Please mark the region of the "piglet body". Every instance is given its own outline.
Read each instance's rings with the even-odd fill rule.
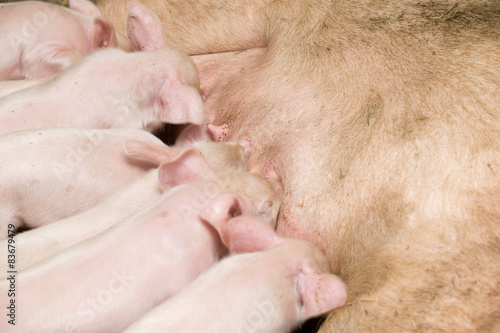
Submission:
[[[31,87],[0,99],[0,134],[26,129],[53,127],[96,128],[125,128],[153,130],[165,123],[187,123],[200,124],[204,117],[197,70],[188,56],[167,46],[156,16],[142,5],[137,4],[130,7],[129,34],[135,48],[141,52],[128,53],[119,49],[103,49],[88,55],[54,77]]]
[[[192,150],[188,150],[175,160],[160,167],[159,178],[162,186],[179,185],[166,193],[150,207],[122,221],[108,231],[102,233],[32,267],[19,275],[17,288],[22,291],[17,299],[19,306],[17,316],[19,324],[15,326],[0,322],[1,332],[102,332],[121,331],[155,305],[175,294],[227,252],[220,239],[214,225],[223,225],[233,216],[255,213],[251,200],[246,200],[236,194],[227,191],[226,185],[216,177],[199,154]],[[5,295],[8,281],[1,281],[0,289]],[[238,184],[238,188],[251,185],[244,181]],[[186,182],[182,186],[179,181]]]
[[[7,237],[7,224],[13,224],[17,227],[36,228],[72,215],[92,207],[113,193],[133,182],[154,166],[150,163],[129,158],[126,153],[124,145],[127,140],[141,140],[160,145],[161,141],[146,131],[123,129],[100,130],[70,129],[59,129],[30,130],[12,133],[0,137],[0,173],[2,177],[0,181],[0,238]]]
[[[11,94],[36,85],[39,84],[44,81],[44,79],[36,80],[32,79],[34,80],[16,80],[0,81],[0,99],[6,96]]]
[[[197,89],[198,81],[196,70],[188,58],[174,50],[166,48],[152,52],[143,52],[127,53],[118,49],[105,49],[95,52],[49,80],[0,99],[0,134],[26,129],[54,127],[92,128],[125,128],[154,130],[164,123],[201,123],[203,116],[203,110],[201,97]]]
[[[99,204],[80,213],[32,230],[26,231],[16,236],[16,243],[19,253],[16,259],[16,266],[18,270],[22,270],[44,259],[52,256],[66,249],[75,244],[92,237],[110,228],[120,221],[132,214],[150,205],[161,197],[164,192],[164,188],[168,190],[169,186],[162,187],[159,180],[158,169],[151,169],[133,183],[118,191]],[[243,148],[236,143],[197,143],[194,147],[204,158],[212,170],[216,170],[220,173],[225,172],[235,175],[236,181],[229,183],[226,190],[238,192],[243,199],[255,204],[254,210],[265,220],[274,225],[277,215],[280,201],[279,197],[271,183],[260,177],[243,172],[246,160],[242,154]],[[177,151],[166,146],[158,146],[163,154],[160,158],[158,163],[168,163],[176,157],[182,151]],[[0,257],[3,253],[7,258],[8,240],[0,241]],[[0,270],[7,270],[7,262],[0,262]],[[147,142],[141,140],[141,146],[148,146]],[[138,148],[138,141],[130,141],[136,145],[132,146]]]
[[[115,46],[116,41],[114,28],[110,23],[101,18],[98,9],[88,0],[69,0],[71,9],[44,2],[30,1],[0,5],[0,47],[0,80],[28,79],[48,77],[65,68],[83,56],[92,52],[100,47]]]
[[[155,308],[126,330],[125,333],[146,332],[203,332],[210,333],[223,332],[284,333],[289,332],[299,323],[309,318],[325,313],[343,305],[346,300],[346,290],[342,281],[330,273],[326,258],[318,248],[312,244],[302,240],[278,238],[270,228],[255,218],[239,217],[234,219],[221,229],[223,239],[232,252],[254,252],[230,256],[218,263],[175,296]]]

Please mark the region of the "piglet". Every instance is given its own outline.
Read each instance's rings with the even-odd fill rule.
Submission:
[[[221,234],[223,240],[232,253],[246,253],[232,256],[218,263],[175,296],[153,309],[127,329],[125,333],[146,332],[193,332],[216,333],[223,332],[282,333],[289,332],[300,323],[308,319],[328,312],[345,304],[346,298],[346,289],[343,282],[330,272],[326,256],[314,245],[305,241],[278,237],[270,227],[254,217],[239,216],[226,223],[218,223],[217,228]]]
[[[195,142],[189,149],[196,149],[204,158],[213,171],[222,171],[224,176],[224,182],[230,184],[232,183],[237,184],[243,179],[249,178],[248,184],[252,184],[247,188],[238,190],[247,193],[255,194],[260,193],[260,199],[256,199],[252,201],[256,204],[255,209],[257,216],[273,227],[276,223],[276,219],[280,206],[283,190],[281,182],[267,179],[251,174],[247,172],[248,161],[250,154],[250,142],[246,140],[240,140],[237,142],[230,142],[221,148],[218,143],[210,142]],[[133,156],[155,164],[160,164],[163,160],[171,158],[175,151],[180,149],[181,151],[186,148],[178,147],[170,148],[166,146],[148,142],[141,142],[136,140],[132,140],[125,143],[127,153]],[[226,172],[229,169],[234,172]]]
[[[247,178],[221,176],[211,170],[202,156],[193,149],[188,149],[173,161],[162,165],[158,172],[161,185],[172,188],[151,206],[120,222],[110,229],[30,268],[17,276],[18,303],[17,318],[18,324],[14,327],[0,320],[0,331],[5,332],[19,331],[28,332],[105,332],[122,331],[149,310],[178,292],[227,252],[214,226],[226,223],[231,217],[255,213],[253,200],[261,201],[259,197],[245,198],[231,191],[252,187],[253,177]],[[5,296],[10,282],[3,280],[0,284],[0,293]]]
[[[26,231],[16,236],[16,244],[19,251],[16,261],[17,270],[22,270],[44,259],[54,255],[78,243],[110,228],[126,217],[150,205],[160,197],[173,184],[161,184],[158,175],[158,169],[152,169],[133,183],[112,195],[101,203],[83,212],[32,230]],[[280,203],[280,191],[276,191],[276,186],[260,177],[242,172],[246,164],[244,158],[240,155],[244,149],[237,143],[206,143],[195,145],[188,149],[194,149],[202,155],[208,165],[222,177],[226,171],[229,178],[233,174],[236,181],[227,183],[227,191],[238,192],[243,199],[253,204],[255,213],[271,225],[275,225]],[[175,160],[185,151],[180,151],[164,146],[162,152],[166,155],[169,150],[171,155],[161,160],[160,164],[173,163],[181,167]],[[8,240],[0,241],[0,257],[7,257]],[[7,271],[7,262],[0,261],[0,271]],[[136,148],[140,141],[131,141]],[[142,140],[141,145],[146,146],[146,142]],[[240,186],[246,184],[252,186]]]
[[[43,79],[38,80],[32,79],[34,80],[16,80],[0,81],[0,99],[6,96],[11,94],[36,85],[39,84],[45,80]]]
[[[163,143],[149,132],[138,130],[120,129],[96,130],[60,128],[22,131],[0,136],[0,193],[0,239],[7,237],[7,225],[12,224],[16,227],[36,228],[91,208],[118,190],[130,184],[156,165],[127,156],[124,144],[130,140],[139,140],[158,145]]]
[[[30,79],[48,77],[67,67],[75,61],[101,47],[113,47],[116,43],[115,31],[112,24],[100,17],[100,13],[93,3],[87,0],[69,0],[70,9],[53,4],[36,1],[26,1],[0,5],[0,61],[0,80]]]
[[[143,52],[128,53],[119,49],[102,49],[85,57],[54,77],[40,84],[9,95],[0,100],[0,135],[17,130],[50,127],[99,128],[126,128],[155,130],[164,123],[187,123],[200,124],[204,117],[197,70],[188,56],[166,45],[159,21],[149,9],[137,3],[132,3],[130,7],[128,25],[130,39],[135,48]]]

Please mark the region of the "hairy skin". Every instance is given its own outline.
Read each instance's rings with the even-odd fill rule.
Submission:
[[[189,54],[198,54],[246,49],[263,46],[266,25],[265,6],[273,0],[258,1],[246,0],[235,1],[229,0],[207,0],[201,1],[167,0],[163,1],[149,0],[140,0],[139,2],[152,9],[160,19],[166,37],[170,39],[176,48]],[[104,17],[108,18],[114,25],[119,34],[126,36],[125,29],[129,0],[113,0],[109,1],[97,1],[97,5]]]
[[[330,314],[319,332],[402,332],[497,331],[500,327],[500,93],[500,5],[495,1],[457,1],[409,1],[397,2],[361,1],[274,1],[266,6],[264,16],[268,21],[264,38],[265,52],[250,53],[241,70],[232,70],[226,78],[214,80],[215,86],[204,89],[209,121],[218,126],[228,125],[221,140],[247,139],[252,143],[251,171],[265,175],[270,169],[283,181],[284,195],[277,231],[283,235],[309,240],[320,246],[329,258],[332,270],[346,282],[349,295],[347,306]],[[187,43],[185,51],[196,54],[199,50],[222,51],[207,40],[205,47]],[[195,60],[203,77],[204,70],[215,72],[212,54],[210,68],[199,58]],[[206,29],[194,23],[192,41],[199,41]],[[175,29],[168,32],[171,39],[184,43],[185,31],[181,29],[178,38]],[[229,23],[230,16],[219,21],[221,27]],[[178,8],[176,3],[165,1],[162,5]],[[185,16],[180,15],[175,20],[181,25]],[[186,19],[200,14],[185,13]],[[225,51],[234,50],[229,42]],[[160,19],[163,7],[157,6]],[[256,0],[252,5],[265,4]]]

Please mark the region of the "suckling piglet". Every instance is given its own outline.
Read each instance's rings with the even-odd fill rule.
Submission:
[[[212,171],[202,156],[193,149],[188,149],[171,162],[162,164],[158,172],[161,186],[173,187],[151,206],[123,220],[107,231],[100,234],[31,267],[17,276],[17,288],[20,292],[16,295],[18,324],[14,326],[0,320],[0,329],[4,332],[101,332],[122,331],[149,310],[178,292],[227,252],[215,227],[223,225],[231,218],[242,214],[251,215],[256,214],[252,200],[261,200],[261,192],[247,198],[238,194],[241,190],[250,188],[257,176],[237,170],[230,176]],[[0,284],[0,292],[6,296],[10,281],[3,280]]]
[[[129,11],[128,30],[130,39],[137,52],[128,53],[122,50],[110,48],[97,51],[81,59],[52,78],[33,86],[0,99],[0,134],[26,129],[53,127],[96,128],[126,128],[155,130],[164,123],[187,123],[200,124],[204,118],[202,99],[199,88],[198,71],[188,56],[168,46],[157,18],[149,9],[137,3],[131,3]]]
[[[289,332],[300,323],[308,319],[328,312],[345,304],[346,298],[345,284],[337,277],[331,274],[326,257],[316,246],[303,240],[278,237],[270,227],[255,217],[239,216],[226,223],[219,223],[217,227],[224,242],[232,253],[240,253],[222,260],[173,297],[155,308],[127,329],[125,333],[146,332],[199,332],[212,333],[225,332],[284,333]]]
[[[116,39],[115,30],[112,24],[101,17],[100,13],[93,3],[87,0],[69,0],[69,9],[54,4],[38,1],[26,1],[4,4],[0,4],[0,61],[0,80],[38,79],[48,77],[67,67],[80,58],[102,47],[111,47],[116,46]]]

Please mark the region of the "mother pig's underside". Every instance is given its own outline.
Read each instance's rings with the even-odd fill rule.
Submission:
[[[219,132],[220,141],[249,138],[252,144],[251,169],[256,173],[281,179],[284,186],[284,197],[277,230],[284,235],[307,239],[321,246],[328,256],[333,270],[346,281],[349,292],[348,305],[330,315],[319,332],[341,331],[366,332],[439,331],[492,332],[500,330],[500,5],[497,1],[357,1],[296,0],[284,1],[174,1],[142,0],[159,14],[168,37],[188,53],[199,54],[262,47],[258,50],[195,57],[207,97],[205,105],[210,121],[216,125],[228,125]],[[126,16],[116,9],[123,0],[101,0],[100,10],[120,28]]]

